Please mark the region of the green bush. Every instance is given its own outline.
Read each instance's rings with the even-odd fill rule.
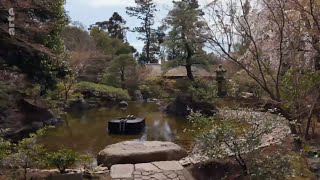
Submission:
[[[211,81],[198,80],[198,81],[193,82],[192,86],[189,86],[188,91],[189,95],[190,93],[193,99],[194,100],[198,102],[213,102],[214,100],[217,96],[217,88],[215,83]]]
[[[125,90],[118,88],[113,87],[101,84],[97,84],[95,83],[82,81],[82,82],[77,83],[75,87],[75,92],[83,92],[87,91],[91,92],[97,96],[100,97],[107,97],[112,99],[123,100],[129,100],[131,99],[129,95],[127,90]]]
[[[174,90],[174,83],[172,80],[168,80],[161,78],[149,78],[143,82],[139,87],[139,89],[142,93],[145,99],[151,98],[155,98],[162,99],[167,98],[171,95],[169,94],[173,95],[172,91]]]
[[[12,144],[3,140],[0,140],[0,153],[2,157],[0,157],[1,163],[2,166],[7,167],[22,168],[24,171],[24,179],[27,179],[27,169],[29,168],[42,167],[44,166],[44,158],[45,150],[42,145],[38,144],[37,142],[37,138],[43,135],[47,129],[52,127],[48,127],[40,130],[35,133],[31,133],[29,137],[22,140],[16,144]]]
[[[288,154],[278,152],[274,153],[271,155],[267,155],[256,152],[254,156],[255,156],[254,161],[251,162],[249,168],[250,166],[250,179],[254,180],[269,179],[291,179],[294,174],[295,170],[291,163],[291,159],[295,158],[294,157]]]
[[[186,79],[177,79],[175,84],[175,88],[181,91],[185,91],[185,90],[190,88],[192,86],[192,82],[190,80]]]
[[[10,142],[5,140],[0,137],[0,161],[7,157],[12,151],[12,147],[10,146],[12,146]]]
[[[272,122],[276,121],[271,115],[255,113],[251,110],[241,111],[236,110],[228,113],[228,115],[224,112],[226,115],[220,119],[213,117],[206,117],[199,113],[192,113],[188,118],[192,125],[191,133],[195,133],[197,142],[199,142],[198,149],[200,153],[210,158],[216,158],[224,160],[233,157],[241,167],[244,173],[249,173],[250,171],[248,168],[247,159],[244,158],[245,154],[250,153],[259,147],[262,143],[262,136],[270,133],[273,127]],[[265,121],[261,121],[261,119],[265,119]],[[247,112],[244,115],[243,112]]]
[[[66,169],[74,165],[76,162],[81,160],[81,155],[71,150],[63,149],[56,152],[51,152],[46,154],[46,161],[49,166],[55,166],[60,172],[62,174],[66,173]]]

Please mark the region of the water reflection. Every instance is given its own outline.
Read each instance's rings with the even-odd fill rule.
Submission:
[[[174,141],[175,137],[175,134],[172,129],[169,123],[166,119],[163,120],[155,119],[152,125],[148,127],[147,126],[146,132],[143,137],[143,140],[153,140],[170,141]]]
[[[48,149],[55,149],[63,147],[66,148],[71,148],[78,151],[96,154],[107,145],[127,140],[148,140],[171,141],[183,145],[190,143],[192,138],[187,134],[182,131],[186,128],[188,128],[188,124],[185,119],[169,116],[161,112],[156,104],[144,103],[135,103],[131,102],[126,110],[121,110],[115,107],[110,109],[104,108],[73,114],[68,114],[65,118],[66,122],[61,126],[54,129],[49,132],[48,135],[41,139],[41,143],[45,144]],[[109,135],[107,131],[107,121],[119,117],[124,117],[128,115],[133,115],[139,117],[146,117],[146,127],[145,132],[140,135]]]

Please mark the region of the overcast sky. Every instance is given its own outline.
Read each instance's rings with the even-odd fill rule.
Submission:
[[[127,26],[131,28],[139,25],[140,22],[134,18],[128,17],[126,14],[125,6],[131,6],[135,5],[134,0],[67,0],[66,9],[72,21],[78,21],[82,23],[87,27],[95,22],[108,20],[114,12],[118,12],[127,22]],[[168,11],[172,5],[172,0],[153,0],[156,2],[158,11],[156,17],[156,26],[160,24],[161,20],[165,17]],[[143,46],[143,42],[136,40],[136,34],[132,33],[128,33],[127,36],[129,42],[136,48],[137,48],[140,52]],[[210,0],[199,0],[200,4],[204,4]]]

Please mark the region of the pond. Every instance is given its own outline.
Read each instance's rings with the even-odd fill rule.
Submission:
[[[47,149],[54,150],[61,148],[65,148],[72,149],[79,152],[88,153],[95,155],[106,146],[112,144],[128,140],[170,141],[182,146],[182,147],[187,148],[191,147],[192,141],[191,135],[183,131],[191,125],[188,123],[186,118],[180,118],[168,115],[160,111],[158,105],[151,103],[144,103],[130,102],[128,109],[122,110],[117,107],[111,108],[107,108],[93,109],[85,112],[77,113],[71,113],[66,115],[64,124],[50,130],[44,137],[40,139],[40,143],[44,144]],[[107,125],[107,121],[118,117],[125,117],[128,115],[133,115],[137,117],[142,117],[146,118],[146,130],[140,135],[112,135],[108,134]]]

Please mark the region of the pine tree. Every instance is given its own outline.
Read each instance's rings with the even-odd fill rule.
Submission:
[[[144,58],[146,62],[144,63],[149,63],[149,62],[153,63],[158,62],[155,55],[158,53],[158,48],[154,48],[154,43],[157,43],[157,39],[155,35],[153,35],[157,32],[151,27],[154,25],[154,21],[155,15],[153,14],[157,11],[156,6],[152,0],[136,0],[136,6],[131,7],[127,7],[127,14],[132,17],[135,17],[142,21],[141,26],[133,28],[133,32],[137,32],[142,36],[137,38],[139,39],[137,40],[143,40],[145,44],[143,49],[144,55],[145,53],[146,58]]]
[[[127,28],[125,27],[126,21],[116,12],[114,12],[114,13],[107,23],[107,27],[109,35],[113,38],[117,38],[124,41],[126,34],[125,36],[126,30]]]
[[[167,51],[169,63],[171,62],[171,66],[185,66],[186,68],[188,78],[193,82],[194,78],[191,67],[194,65],[202,65],[206,64],[206,54],[203,49],[205,41],[201,35],[201,33],[204,29],[204,23],[199,19],[204,13],[199,9],[199,5],[197,0],[182,0],[180,1],[174,1],[174,7],[169,13],[165,21],[166,24],[169,29],[169,32],[165,44]]]
[[[91,29],[94,27],[98,27],[100,30],[107,31],[110,37],[113,38],[117,38],[123,41],[123,43],[126,39],[126,31],[128,28],[124,25],[126,25],[126,21],[116,12],[115,11],[108,21],[97,22],[89,27]]]

